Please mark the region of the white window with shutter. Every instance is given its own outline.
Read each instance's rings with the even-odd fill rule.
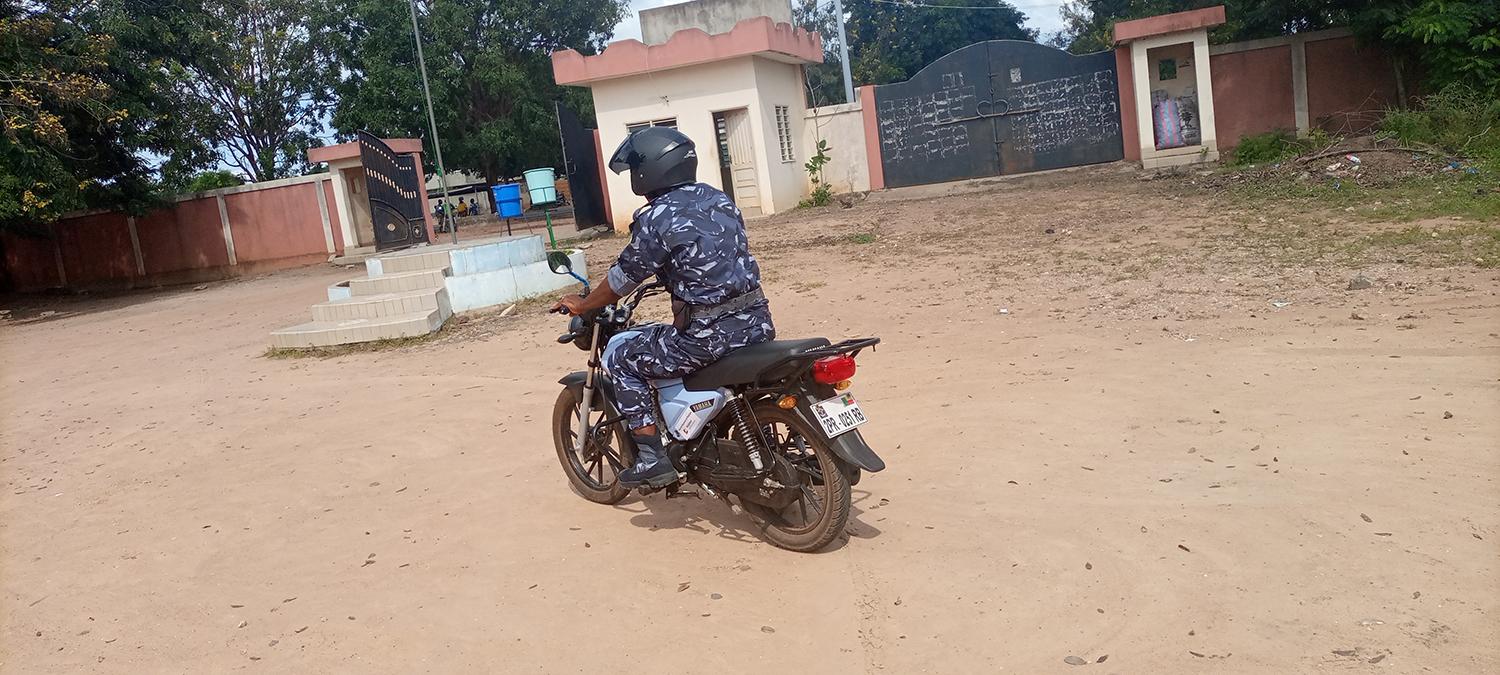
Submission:
[[[796,158],[793,145],[788,106],[779,106],[774,107],[781,156],[781,160],[785,163],[795,162]]]

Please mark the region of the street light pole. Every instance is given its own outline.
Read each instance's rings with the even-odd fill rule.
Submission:
[[[854,103],[855,99],[850,70],[849,55],[846,36],[844,12],[841,0],[834,0],[835,12],[837,16],[837,35],[839,43],[843,82],[846,95],[846,103]]]
[[[450,231],[453,245],[458,243],[457,230],[453,219],[449,193],[432,100],[428,80],[418,22],[416,0],[409,0],[409,4],[417,55],[428,116],[430,124],[441,190],[443,195],[442,210]]]

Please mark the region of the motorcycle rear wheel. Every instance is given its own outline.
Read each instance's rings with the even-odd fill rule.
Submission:
[[[623,424],[619,423],[601,431],[586,444],[581,455],[573,449],[578,433],[578,420],[581,392],[574,388],[564,388],[554,405],[553,418],[553,434],[558,458],[571,484],[579,494],[590,501],[603,504],[617,504],[629,495],[630,489],[619,484],[618,473],[634,463],[633,447],[627,442]],[[590,412],[590,426],[616,415],[613,405],[596,394],[596,404]]]
[[[850,514],[851,505],[850,484],[822,431],[809,426],[794,412],[781,409],[772,403],[764,402],[753,407],[753,413],[778,462],[786,462],[797,468],[801,494],[790,506],[779,510],[742,500],[741,505],[761,529],[762,536],[777,547],[799,552],[814,552],[826,546],[843,532]]]

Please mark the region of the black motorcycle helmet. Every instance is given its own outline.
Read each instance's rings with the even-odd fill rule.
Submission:
[[[649,126],[630,133],[615,151],[609,162],[609,168],[617,174],[629,170],[632,190],[636,195],[649,197],[681,185],[696,182],[697,156],[694,143],[685,135],[674,128],[661,126]]]

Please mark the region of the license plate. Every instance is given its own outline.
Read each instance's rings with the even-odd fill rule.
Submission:
[[[851,394],[845,393],[830,399],[812,404],[812,408],[827,437],[832,438],[864,424],[868,420]]]

